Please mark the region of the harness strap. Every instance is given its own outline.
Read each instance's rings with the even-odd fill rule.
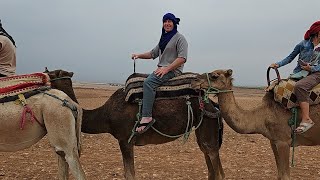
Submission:
[[[128,140],[128,143],[130,143],[132,139],[135,135],[136,133],[135,134],[135,129],[136,129],[141,119],[141,113],[142,105],[142,101],[143,100],[139,99],[134,100],[138,102],[139,109],[137,115],[136,113],[136,117],[137,121],[136,119],[135,124],[133,127],[131,131],[131,134]]]
[[[46,92],[42,92],[45,94],[52,97],[57,99],[61,101],[62,101],[62,106],[64,106],[68,108],[72,111],[72,113],[75,118],[76,120],[77,118],[78,113],[77,111],[77,107],[73,104],[71,104],[68,100],[59,98],[58,96],[51,94],[50,94]]]
[[[208,104],[209,103],[209,99],[208,94],[204,95],[204,96],[202,99],[201,91],[199,91],[199,99],[198,97],[199,103],[199,108],[202,112],[202,115],[205,115],[210,118],[220,118],[221,114],[219,110],[215,113],[205,110],[205,107],[204,102]],[[216,110],[218,108],[216,108],[213,106]]]
[[[201,105],[200,105],[200,109],[202,110],[201,114],[201,118],[203,118],[204,115],[210,118],[217,118],[218,120],[218,124],[219,130],[217,135],[218,139],[217,137],[218,144],[220,144],[219,139],[220,141],[220,136],[221,136],[222,139],[222,135],[220,135],[220,132],[222,131],[223,127],[223,123],[222,121],[220,109],[216,107],[212,104],[211,104],[213,108],[217,110],[215,113],[213,113],[209,111],[205,110],[204,106],[204,101],[201,97],[201,94],[199,94],[199,104],[202,104],[203,104],[203,108],[201,108]],[[207,104],[209,103],[209,99],[207,99]]]
[[[211,118],[220,118],[221,114],[220,111],[218,111],[215,113],[205,110],[203,111],[204,113],[203,114],[208,117]]]

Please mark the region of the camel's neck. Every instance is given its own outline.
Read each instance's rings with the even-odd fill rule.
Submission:
[[[74,102],[78,103],[78,101],[75,95],[75,94],[72,83],[71,79],[67,78],[69,79],[62,79],[63,81],[60,80],[54,81],[51,83],[52,88],[54,88],[62,91],[68,95]]]
[[[83,109],[82,124],[82,132],[87,133],[93,134],[104,133],[108,133],[110,128],[109,127],[108,119],[106,118],[109,118],[107,105],[107,101],[104,105],[98,108],[91,110],[87,110]],[[58,89],[63,91],[64,92],[74,101],[78,103],[78,101],[76,98],[74,90],[73,89],[72,82],[71,80],[61,85],[60,84]]]
[[[109,126],[108,128],[109,123],[106,123],[107,117],[109,117],[105,115],[106,111],[105,112],[106,106],[106,104],[104,104],[104,105],[98,108],[91,110],[89,110],[83,109],[82,124],[82,132],[86,133],[95,134],[101,133],[105,133],[109,132]],[[63,88],[63,91],[74,101],[78,103],[78,101],[76,98],[73,88]]]
[[[67,89],[63,91],[75,102],[78,103],[78,101],[73,90],[74,89]]]
[[[218,97],[219,105],[221,109],[222,116],[230,127],[237,132],[243,134],[253,134],[258,133],[260,134],[263,130],[263,120],[260,115],[261,111],[261,110],[256,109],[250,110],[244,110],[240,108],[236,102],[234,97],[233,92],[225,92],[227,93],[222,93],[218,94]]]
[[[104,105],[98,108],[91,110],[87,110],[83,109],[82,129],[82,132],[91,134],[106,133],[110,132],[110,129],[108,121],[107,123],[109,115],[105,114],[108,112],[106,111],[107,107],[105,103]]]

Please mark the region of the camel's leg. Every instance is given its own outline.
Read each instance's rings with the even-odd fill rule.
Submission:
[[[278,179],[281,180],[289,180],[290,178],[289,160],[290,152],[290,147],[288,144],[288,143],[280,141],[270,141],[271,146],[275,157],[278,173]]]
[[[54,148],[56,152],[60,155],[59,161],[63,166],[63,160],[62,156],[64,153],[64,157],[69,166],[71,172],[75,179],[81,180],[85,179],[85,175],[83,170],[80,164],[79,158],[78,147],[78,140],[76,134],[76,129],[75,120],[70,110],[66,109],[63,111],[59,112],[61,113],[57,113],[53,116],[44,116],[44,120],[45,124],[48,134],[48,138],[50,143]],[[63,174],[65,168],[62,166],[58,168]]]
[[[59,179],[62,180],[67,180],[69,177],[68,165],[65,159],[65,155],[64,152],[58,151],[57,153],[56,151],[58,158],[58,171]]]
[[[203,123],[196,131],[197,141],[198,144],[205,157],[208,170],[208,179],[211,180],[223,179],[224,178],[224,174],[222,166],[219,155],[219,149],[220,149],[218,137],[218,125],[213,121],[217,121],[216,119],[212,119],[204,118]]]
[[[68,173],[68,167],[69,167],[73,176],[78,180],[85,180],[85,174],[82,168],[79,160],[78,147],[76,143],[75,141],[73,144],[72,140],[71,142],[67,141],[67,137],[58,137],[60,138],[54,140],[50,140],[50,136],[52,136],[53,135],[48,132],[49,140],[52,146],[54,146],[58,155],[59,155],[58,159],[59,167],[59,178],[64,180],[68,178],[69,174]],[[77,139],[72,138],[74,141]],[[72,134],[72,129],[70,133]],[[56,142],[56,141],[56,140],[60,142]]]
[[[85,180],[85,174],[80,164],[78,152],[77,148],[74,148],[72,151],[68,152],[67,152],[65,157],[67,162],[69,165],[70,169],[72,173],[75,178],[75,179],[80,180]]]
[[[134,180],[135,178],[134,160],[134,154],[133,145],[127,143],[127,140],[120,140],[119,142],[120,148],[122,155],[124,167],[124,175],[126,180]]]
[[[214,179],[222,179],[224,178],[224,174],[221,163],[220,158],[218,153],[215,157],[211,157],[207,154],[204,153],[205,158],[208,170],[208,178],[209,180]],[[214,159],[214,160],[212,163],[212,159]]]

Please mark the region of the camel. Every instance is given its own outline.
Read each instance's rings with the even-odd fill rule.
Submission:
[[[160,135],[150,128],[148,131],[141,135],[135,136],[130,143],[127,143],[136,120],[136,115],[138,112],[138,105],[126,102],[123,89],[118,89],[102,106],[92,110],[83,109],[82,132],[92,134],[109,133],[115,137],[118,141],[122,155],[124,167],[124,175],[127,180],[135,179],[134,160],[134,145],[139,146],[150,144],[160,144],[169,142],[178,138],[170,138]],[[219,179],[224,179],[224,174],[219,155],[219,151],[222,141],[222,128],[219,128],[220,124],[218,118],[211,118],[204,116],[202,123],[195,133],[197,137],[197,142],[201,150],[204,154],[208,170],[208,180]],[[173,100],[156,100],[154,107],[154,117],[157,121],[154,125],[159,131],[172,135],[183,134],[187,125],[187,121],[188,117],[186,101],[185,99],[177,99]],[[195,125],[199,124],[200,119],[198,118],[201,112],[199,109],[199,102],[198,98],[192,98],[190,99],[193,110],[194,108]],[[66,78],[60,80],[64,82],[65,86],[61,90],[67,93],[70,97],[75,98],[71,79]],[[51,78],[68,77],[72,77],[72,73],[61,70],[48,73]],[[205,105],[205,110],[212,112],[216,111],[211,102]]]
[[[69,174],[68,165],[70,168],[71,172],[76,179],[83,180],[85,179],[85,175],[79,160],[80,150],[80,140],[82,113],[82,109],[75,103],[62,91],[55,89],[51,89],[32,96],[26,99],[27,106],[31,109],[35,118],[32,124],[29,120],[32,120],[32,116],[27,115],[24,127],[21,129],[20,125],[22,113],[24,106],[13,101],[6,102],[0,104],[0,130],[1,134],[0,139],[0,151],[5,152],[13,152],[27,148],[38,142],[41,139],[47,134],[49,142],[58,156],[58,171],[59,179],[68,179]],[[72,110],[69,108],[62,105],[64,99],[68,101],[65,103],[76,110]]]
[[[282,180],[290,179],[289,158],[291,142],[292,142],[291,135],[291,129],[288,124],[288,122],[292,115],[291,111],[287,110],[278,103],[274,101],[273,92],[266,92],[265,96],[263,97],[261,105],[251,110],[243,110],[236,102],[232,91],[228,91],[232,89],[232,69],[227,70],[216,70],[210,73],[199,75],[196,80],[192,82],[192,87],[201,89],[216,88],[217,90],[218,103],[219,103],[222,116],[228,125],[235,131],[242,134],[260,134],[269,139],[275,157],[278,174],[278,179],[284,179]],[[320,105],[315,105],[310,107],[311,117],[315,122],[314,126],[304,134],[297,135],[296,139],[295,146],[314,146],[320,144],[319,132],[320,130],[320,113],[319,111]]]

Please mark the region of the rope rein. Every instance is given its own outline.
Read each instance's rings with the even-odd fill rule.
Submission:
[[[187,101],[186,104],[188,108],[188,116],[187,125],[184,133],[183,134],[175,135],[169,135],[162,132],[157,129],[153,126],[150,127],[159,134],[166,137],[171,138],[178,138],[183,136],[183,143],[185,143],[190,135],[192,131],[197,130],[192,128],[194,127],[192,126],[194,121],[193,110],[191,106],[191,102],[189,101],[189,97],[186,97]],[[201,124],[202,122],[202,118],[197,126],[197,129]],[[191,121],[191,125],[190,123]]]
[[[233,90],[220,90],[216,88],[214,88],[211,84],[210,78],[207,72],[206,75],[209,88],[208,86],[208,88],[204,93],[204,95],[203,100],[207,103],[209,103],[209,95],[212,94],[216,95],[220,93],[233,92]]]
[[[187,125],[184,133],[177,135],[171,135],[164,133],[152,126],[151,127],[154,131],[163,136],[170,138],[178,138],[183,136],[183,144],[187,141],[192,131],[194,131],[199,128],[202,123],[203,119],[203,114],[205,113],[201,113],[200,120],[199,124],[193,128],[194,118],[193,110],[191,106],[191,102],[189,101],[190,97],[188,97],[190,96],[186,97],[187,101],[186,104],[188,108],[188,116]],[[130,143],[132,139],[136,134],[135,130],[139,123],[141,118],[142,100],[140,99],[138,100],[139,110],[136,116],[137,119],[132,131],[131,135],[128,140],[128,143]]]
[[[292,116],[289,121],[288,124],[291,128],[291,132],[292,144],[291,142],[292,150],[292,154],[291,167],[292,167],[296,166],[294,164],[294,155],[295,149],[296,133],[294,131],[297,127],[297,123],[298,111],[296,107],[295,107],[291,109],[292,115]]]

